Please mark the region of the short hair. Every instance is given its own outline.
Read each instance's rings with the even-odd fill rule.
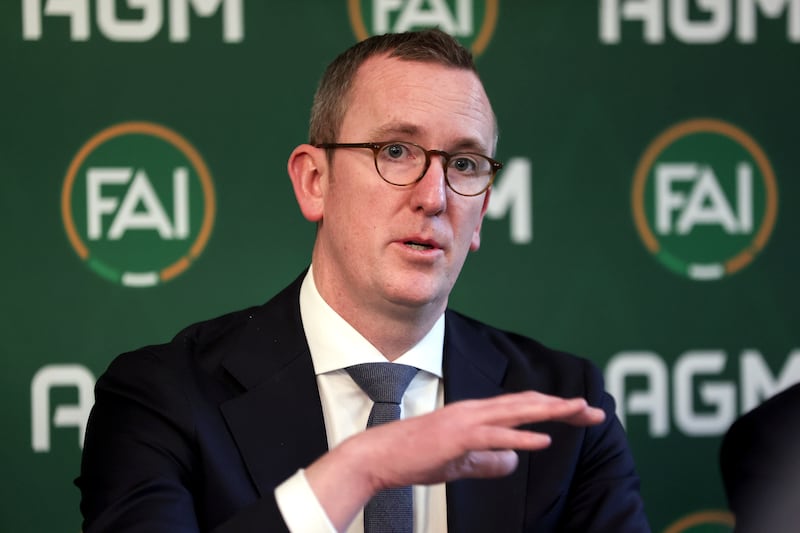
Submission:
[[[404,60],[435,63],[451,67],[470,70],[477,73],[472,54],[450,35],[438,29],[428,29],[419,31],[379,35],[370,37],[354,45],[338,56],[329,64],[322,77],[315,94],[311,112],[309,128],[309,143],[313,144],[336,141],[341,126],[348,107],[352,83],[360,66],[371,57],[385,54],[390,57]]]

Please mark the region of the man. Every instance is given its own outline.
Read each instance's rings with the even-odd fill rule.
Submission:
[[[287,168],[301,212],[318,227],[309,270],[267,304],[186,328],[171,344],[146,348],[118,358],[98,382],[95,405],[88,427],[80,479],[85,531],[365,531],[361,508],[388,490],[413,485],[413,532],[532,531],[648,532],[631,455],[598,370],[587,361],[547,349],[530,339],[497,330],[446,309],[448,298],[468,252],[477,249],[492,179],[501,165],[491,158],[498,138],[494,115],[469,53],[443,32],[434,30],[369,38],[346,51],[329,66],[314,97],[309,142],[295,148]],[[403,420],[364,430],[373,403],[349,372],[356,364],[390,362],[417,367],[402,400]]]
[[[736,420],[726,433],[720,451],[721,471],[729,506],[736,517],[736,533],[790,533],[800,530],[800,455],[798,449],[800,436],[800,382],[777,394]]]

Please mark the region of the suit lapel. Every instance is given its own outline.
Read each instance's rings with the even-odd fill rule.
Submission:
[[[252,317],[222,365],[244,390],[241,394],[223,403],[221,411],[253,481],[262,497],[300,468],[305,467],[327,451],[327,438],[316,379],[299,312],[299,290],[303,274],[295,282],[264,305],[254,310]],[[462,480],[447,484],[448,528],[450,533],[522,530],[527,465],[527,454],[520,454],[520,464],[514,473],[504,478],[489,480]],[[443,366],[446,403],[467,399],[492,397],[506,392],[502,386],[508,361],[474,324],[453,312],[447,311]]]
[[[485,480],[467,479],[447,484],[448,533],[460,533],[494,531],[522,531],[523,527],[528,455],[523,453],[515,472],[504,478]],[[487,398],[508,392],[502,388],[508,361],[485,336],[482,330],[456,313],[448,311],[446,317],[446,325],[443,366],[444,374],[445,403],[468,399]]]
[[[303,275],[262,307],[255,309],[236,346],[221,364],[244,389],[243,393],[223,403],[220,408],[254,483],[262,496],[272,491],[275,486],[292,475],[299,468],[305,467],[327,451],[327,441],[321,404],[309,349],[306,343],[299,311],[299,289]]]

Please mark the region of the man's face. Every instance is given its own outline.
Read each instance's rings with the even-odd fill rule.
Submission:
[[[318,233],[314,258],[315,277],[322,295],[334,309],[399,312],[420,310],[441,313],[469,251],[479,248],[481,222],[488,203],[488,194],[472,197],[460,196],[446,186],[441,157],[434,156],[424,177],[417,184],[401,187],[385,183],[376,171],[372,152],[368,149],[336,149],[327,177],[322,182],[324,208]],[[397,140],[414,142],[426,148],[450,152],[469,151],[491,155],[495,136],[493,112],[481,83],[473,72],[430,63],[406,61],[381,56],[369,59],[358,71],[337,142],[375,142]]]

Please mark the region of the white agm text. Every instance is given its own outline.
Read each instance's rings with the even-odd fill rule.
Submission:
[[[777,19],[785,15],[787,40],[791,42],[800,42],[800,0],[599,0],[599,36],[602,43],[615,44],[622,42],[622,25],[624,21],[635,23],[640,27],[644,41],[649,44],[660,44],[665,42],[667,28],[676,40],[688,44],[711,44],[723,41],[733,33],[739,43],[757,43],[759,18]],[[703,15],[689,16],[697,10]],[[631,40],[637,33],[629,33]]]
[[[229,43],[241,42],[244,38],[244,21],[243,0],[126,0],[122,2],[115,0],[96,0],[94,17],[100,32],[107,40],[125,42],[142,42],[152,40],[162,29],[166,10],[168,23],[168,37],[171,42],[187,42],[190,36],[190,13],[203,17],[211,17],[220,10],[222,19],[222,41]],[[90,0],[22,0],[23,39],[28,40],[41,40],[43,32],[42,23],[44,17],[65,17],[69,19],[71,41],[88,41],[90,37],[91,19]],[[123,3],[136,14],[135,18],[128,17],[120,18],[116,6]]]
[[[800,349],[791,350],[782,368],[775,377],[761,353],[754,349],[743,349],[738,359],[738,380],[726,380],[721,377],[734,360],[722,350],[687,350],[674,361],[671,376],[664,358],[651,351],[624,351],[613,356],[607,365],[605,373],[608,391],[617,401],[617,413],[623,424],[629,424],[632,417],[640,416],[647,417],[647,426],[651,437],[664,437],[669,434],[671,425],[670,407],[675,426],[682,434],[695,437],[722,435],[740,412],[744,413],[779,391],[800,380]]]

